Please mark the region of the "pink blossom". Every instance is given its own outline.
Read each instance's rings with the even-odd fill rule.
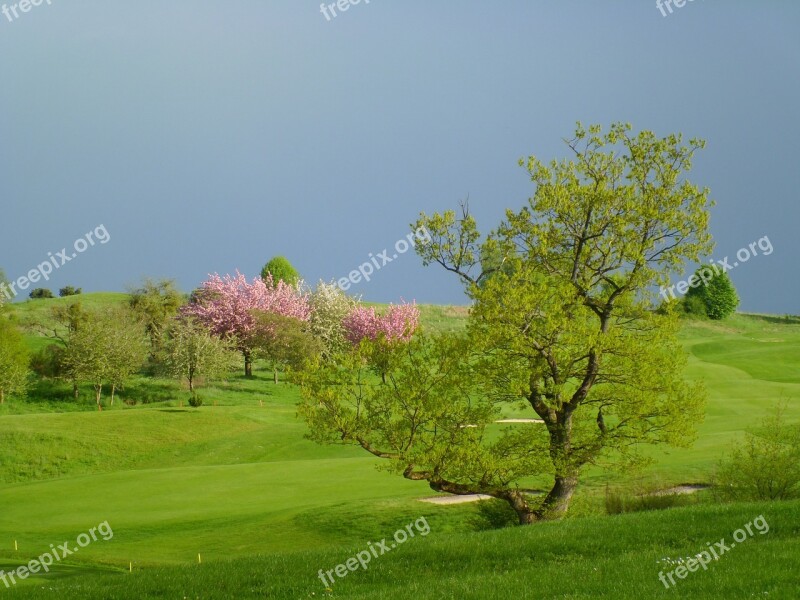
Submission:
[[[419,325],[419,310],[415,303],[411,304],[391,305],[386,315],[378,315],[373,307],[357,307],[343,320],[346,336],[350,342],[356,344],[365,338],[374,340],[383,335],[388,341],[409,341]]]
[[[183,314],[192,316],[205,325],[214,334],[220,337],[236,337],[245,350],[249,334],[255,329],[256,321],[251,311],[258,310],[307,321],[311,313],[308,298],[292,286],[280,280],[274,288],[271,281],[255,278],[251,284],[237,269],[236,276],[226,275],[222,278],[217,274],[210,275],[209,280],[203,283],[198,301],[183,307]]]

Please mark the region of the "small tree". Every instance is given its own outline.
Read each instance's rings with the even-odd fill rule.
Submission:
[[[301,369],[308,363],[312,362],[322,353],[323,347],[321,342],[312,334],[308,323],[293,317],[288,317],[272,313],[254,312],[256,322],[251,337],[253,345],[264,358],[272,365],[274,376],[274,383],[278,384],[278,371],[288,368]]]
[[[213,379],[225,374],[232,368],[235,349],[233,341],[221,339],[211,334],[207,328],[192,318],[175,319],[168,329],[159,355],[160,361],[168,374],[180,380],[186,380],[191,394],[195,393],[195,383],[198,377]]]
[[[157,352],[163,331],[185,303],[184,295],[178,290],[174,281],[169,279],[154,280],[146,277],[141,285],[129,290],[129,305],[131,309],[144,324],[151,342],[152,352]]]
[[[286,258],[282,256],[275,256],[263,267],[260,278],[273,287],[282,281],[289,286],[296,286],[300,280],[300,276],[298,272]]]
[[[0,267],[0,309],[8,301],[13,299],[12,292],[9,287],[10,284],[3,269]]]
[[[73,389],[73,397],[77,401],[79,394],[78,380],[70,365],[66,362],[67,353],[73,339],[81,328],[88,322],[90,315],[82,306],[80,302],[76,301],[70,304],[54,306],[51,310],[49,319],[42,319],[33,323],[34,327],[44,336],[58,342],[51,345],[49,352],[37,353],[33,360],[38,374],[42,369],[42,376],[46,372],[55,376],[64,377],[72,383]]]
[[[14,324],[0,314],[0,404],[3,404],[7,395],[20,395],[24,393],[27,387],[28,369],[30,357],[23,337]]]
[[[366,340],[372,343],[364,345],[368,362],[379,375],[384,383],[394,354],[393,349],[397,344],[401,344],[409,341],[418,328],[419,316],[419,310],[414,303],[413,304],[391,305],[386,315],[378,315],[373,307],[357,307],[344,319],[343,324],[347,338],[352,344],[359,345]]]
[[[364,339],[375,340],[382,336],[389,341],[408,341],[417,329],[419,322],[419,309],[413,304],[391,305],[385,316],[377,314],[374,307],[357,307],[344,319],[343,324],[347,338],[351,343],[358,344]]]
[[[46,288],[36,288],[30,292],[29,297],[32,299],[49,299],[54,298],[52,291]]]
[[[695,287],[690,287],[684,299],[684,307],[688,313],[704,314],[713,320],[723,320],[734,313],[739,304],[739,299],[735,289],[730,279],[726,273],[719,273],[710,267],[704,267],[697,270],[695,277],[699,280],[709,282]]]
[[[336,284],[320,282],[310,297],[311,314],[310,319],[311,332],[323,344],[322,356],[327,360],[351,347],[343,322],[358,306],[358,300],[345,294]]]
[[[69,285],[59,289],[59,297],[66,297],[76,295],[80,295],[82,292],[82,288],[76,288]]]
[[[730,455],[719,463],[715,475],[715,491],[724,499],[737,501],[782,500],[794,498],[800,496],[800,424],[787,424],[785,406],[778,406],[773,414],[765,418],[759,427],[746,432],[744,441],[735,443],[731,448]]]
[[[94,387],[96,404],[100,406],[103,386],[107,382],[111,387],[111,403],[113,404],[115,390],[125,384],[126,380],[142,366],[147,354],[147,347],[144,328],[140,322],[134,320],[129,313],[119,311],[89,312],[85,322],[69,337],[69,343],[65,350],[63,365],[64,370],[74,382],[86,381]]]

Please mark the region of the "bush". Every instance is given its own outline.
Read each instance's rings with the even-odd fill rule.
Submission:
[[[691,296],[687,295],[681,303],[681,307],[685,313],[703,318],[707,318],[708,316],[705,303],[703,299],[695,294]]]
[[[39,376],[43,378],[53,379],[59,377],[63,374],[62,366],[62,362],[65,352],[63,346],[56,344],[50,344],[35,352],[31,358],[30,365],[30,369]]]
[[[66,297],[76,295],[80,295],[82,292],[82,288],[76,288],[72,286],[65,286],[59,290],[59,297]]]
[[[54,298],[52,291],[46,288],[36,288],[28,295],[32,299],[47,299]]]
[[[775,409],[774,413],[763,420],[760,427],[746,432],[744,442],[739,442],[733,445],[729,457],[720,461],[714,476],[714,492],[717,499],[733,501],[768,500],[785,500],[800,497],[800,424],[790,425],[786,423],[785,407],[780,406]]]
[[[516,513],[506,501],[494,498],[480,500],[476,504],[477,514],[470,519],[470,524],[478,531],[504,528],[514,526],[519,524],[519,519]]]
[[[739,299],[735,289],[730,279],[726,273],[718,273],[710,267],[704,266],[696,271],[694,276],[706,283],[702,283],[698,286],[689,288],[683,302],[684,310],[692,314],[705,315],[714,320],[722,320],[734,313],[739,303]]]
[[[203,400],[196,392],[191,395],[189,402],[190,406],[195,407],[195,408],[199,407],[203,404]]]

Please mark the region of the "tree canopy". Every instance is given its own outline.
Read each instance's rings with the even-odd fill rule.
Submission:
[[[670,275],[711,252],[708,190],[693,185],[685,175],[702,140],[691,140],[685,146],[679,134],[659,138],[647,130],[634,135],[629,125],[615,124],[607,131],[578,124],[574,137],[566,142],[570,157],[545,164],[534,156],[520,161],[534,185],[534,194],[522,210],[508,210],[502,223],[484,239],[467,207],[419,218],[412,228],[426,227],[432,241],[416,248],[425,264],[438,264],[459,277],[473,303],[466,335],[419,340],[397,348],[387,367],[385,385],[363,379],[364,359],[357,355],[342,361],[337,372],[324,367],[304,381],[305,414],[318,440],[354,443],[392,463],[408,479],[428,481],[432,489],[459,494],[483,493],[508,501],[524,524],[565,514],[584,468],[594,463],[623,468],[641,461],[642,444],[688,444],[702,415],[704,390],[683,380],[684,353],[676,338],[677,316],[657,313],[653,287],[667,283]],[[500,427],[492,421],[503,407],[526,406],[539,422]],[[540,498],[520,490],[523,477],[552,476],[552,488]]]

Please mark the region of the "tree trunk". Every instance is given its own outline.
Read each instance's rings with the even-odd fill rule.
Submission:
[[[537,521],[538,517],[535,511],[531,509],[530,505],[523,494],[516,490],[510,490],[499,496],[510,504],[516,513],[518,517],[520,525],[526,525],[531,524]]]
[[[98,384],[94,386],[96,397],[96,402],[99,407],[100,405],[102,390],[102,384]]]
[[[110,405],[113,406],[114,402],[116,386],[116,384],[112,384],[111,388]]]
[[[537,400],[531,403],[545,422],[549,435],[549,453],[555,469],[555,480],[552,488],[541,505],[536,511],[536,518],[542,520],[551,520],[563,518],[568,510],[573,495],[578,483],[578,470],[572,463],[572,417],[574,409],[568,406],[563,407],[556,412]]]
[[[562,518],[567,512],[573,495],[578,483],[578,478],[576,474],[570,474],[568,475],[556,475],[554,484],[537,513],[538,518],[544,520],[553,520]]]
[[[73,380],[73,396],[75,401],[77,401],[79,397],[79,389],[77,381]]]
[[[250,352],[244,352],[245,370],[245,377],[252,377],[252,358]]]
[[[5,393],[3,389],[0,389],[0,404],[4,404],[4,393]]]
[[[274,369],[274,383],[277,384],[279,383],[278,372],[278,370],[276,366]]]

